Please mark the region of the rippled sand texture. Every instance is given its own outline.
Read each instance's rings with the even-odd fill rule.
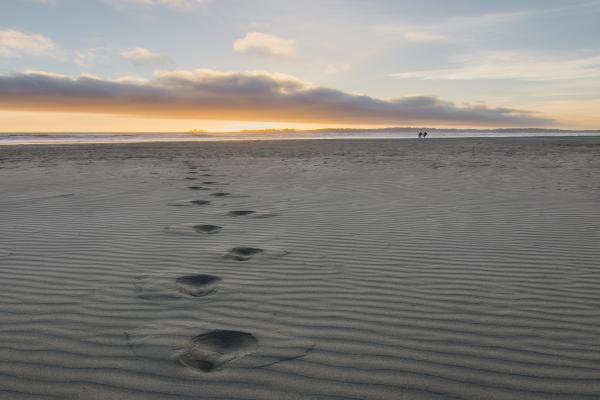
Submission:
[[[0,148],[0,399],[447,399],[600,399],[600,138],[554,139],[483,139],[315,141],[10,147]]]

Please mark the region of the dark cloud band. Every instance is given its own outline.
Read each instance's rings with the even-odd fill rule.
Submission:
[[[153,80],[143,81],[124,80],[112,81],[88,77],[71,78],[45,73],[23,73],[0,76],[0,109],[6,110],[51,111],[114,114],[148,117],[223,120],[366,124],[418,124],[429,123],[455,125],[519,126],[535,126],[552,124],[551,120],[540,118],[528,112],[507,108],[492,108],[481,106],[461,106],[433,97],[417,96],[386,100],[351,94],[328,88],[311,86],[291,76],[262,72],[234,73],[206,70],[159,72]]]

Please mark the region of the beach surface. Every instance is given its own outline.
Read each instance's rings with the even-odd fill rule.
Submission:
[[[0,399],[157,399],[600,399],[600,138],[584,138],[534,138],[402,140],[343,140],[6,146],[0,148]]]

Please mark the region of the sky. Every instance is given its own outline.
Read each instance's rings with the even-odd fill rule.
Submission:
[[[600,0],[309,0],[297,1],[265,0],[2,0],[0,6],[0,132],[133,132],[205,130],[216,131],[288,127],[293,128],[414,126],[474,128],[499,127],[537,127],[600,130]]]

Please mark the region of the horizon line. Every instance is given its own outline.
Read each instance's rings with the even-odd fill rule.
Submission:
[[[600,129],[545,128],[531,127],[487,128],[456,128],[413,126],[389,126],[380,128],[333,128],[329,127],[309,129],[283,128],[247,129],[228,131],[220,131],[197,129],[191,129],[184,131],[98,131],[91,130],[84,131],[0,131],[0,135],[11,135],[74,134],[195,134],[200,135],[205,134],[209,135],[214,134],[258,134],[281,133],[313,133],[336,132],[367,132],[400,131],[406,132],[423,130],[436,131],[471,132],[507,132],[511,131],[532,132],[541,132],[590,133],[600,133]]]

